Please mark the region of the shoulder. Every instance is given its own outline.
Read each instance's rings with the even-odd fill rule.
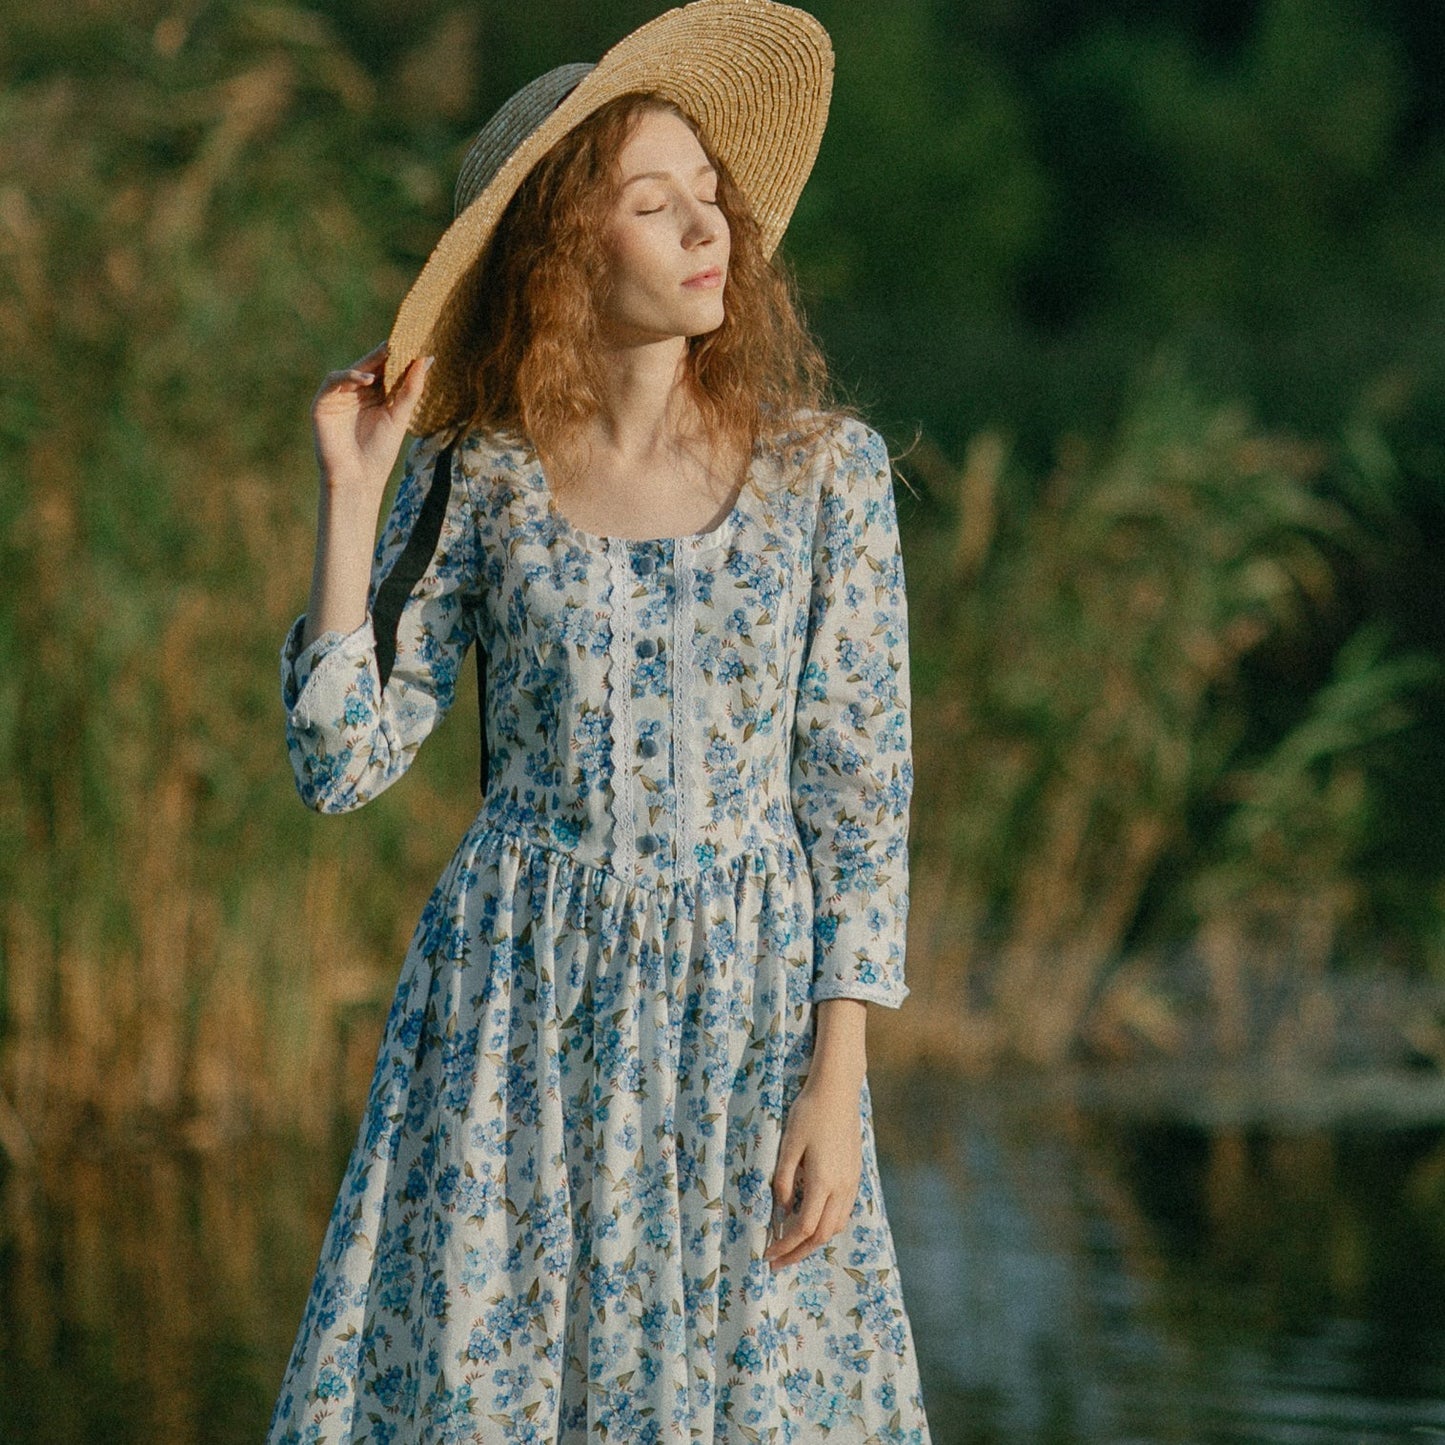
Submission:
[[[453,428],[428,434],[418,438],[414,445],[414,452],[419,458],[426,457],[434,458],[447,448],[451,449],[456,460],[469,476],[481,475],[504,462],[508,455],[522,449],[511,444],[507,438],[477,428],[462,430]]]
[[[847,491],[881,474],[886,479],[892,475],[887,445],[881,435],[863,419],[847,410],[800,408],[791,413],[784,423],[764,431],[758,444],[771,457],[780,482],[816,500],[830,491]]]
[[[883,537],[891,528],[894,515],[892,467],[886,443],[878,431],[852,412],[796,412],[786,429],[775,431],[771,455],[776,490],[770,490],[771,517],[780,528],[799,537],[804,552],[812,555],[815,578],[821,569],[833,574],[859,553],[866,537]]]
[[[793,473],[795,486],[816,503],[826,506],[833,499],[892,490],[892,462],[886,441],[876,429],[856,414],[845,411],[809,410],[795,413],[786,429],[777,433],[776,447],[786,470]]]
[[[784,424],[765,432],[759,444],[763,451],[767,493],[778,518],[816,540],[827,536],[862,507],[870,514],[892,501],[892,467],[886,443],[878,431],[854,413],[844,410],[796,409]]]
[[[495,433],[479,428],[460,429],[449,428],[414,436],[407,452],[408,464],[422,467],[433,463],[448,447],[469,472],[478,473],[487,470],[494,465],[505,465],[513,459],[527,455],[530,450],[525,441],[505,433]]]
[[[460,483],[479,519],[491,516],[521,484],[532,456],[531,448],[523,439],[478,428],[459,430],[454,428],[417,438],[409,465],[428,466],[448,447],[452,448],[454,481]]]

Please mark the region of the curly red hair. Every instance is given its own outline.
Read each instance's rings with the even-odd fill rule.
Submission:
[[[724,323],[714,331],[689,338],[683,379],[709,442],[719,451],[742,445],[749,453],[763,435],[799,437],[798,412],[815,414],[801,431],[814,435],[855,408],[835,398],[826,361],[802,318],[795,280],[778,260],[764,256],[760,230],[746,198],[698,124],[678,104],[654,92],[631,92],[606,103],[553,146],[524,179],[441,323],[439,353],[454,356],[462,401],[435,428],[482,431],[529,442],[546,462],[560,441],[597,414],[604,396],[598,306],[609,267],[603,240],[605,220],[618,195],[618,158],[637,121],[649,110],[666,110],[688,123],[718,175],[717,198],[731,234]]]

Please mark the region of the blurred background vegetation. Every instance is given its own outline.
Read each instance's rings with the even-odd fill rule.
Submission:
[[[817,0],[839,57],[831,125],[784,246],[839,377],[898,452],[913,627],[918,773],[909,1005],[876,1021],[870,1055],[939,1058],[970,1070],[1105,1057],[1261,1057],[1303,1063],[1445,1064],[1445,625],[1435,553],[1445,533],[1445,9],[1413,0],[892,0],[876,7]],[[562,60],[592,59],[660,6],[573,0],[288,4],[55,0],[0,19],[0,728],[0,1145],[18,1158],[54,1128],[163,1122],[210,1141],[255,1127],[320,1134],[359,1104],[396,970],[420,906],[476,806],[474,696],[425,749],[408,780],[347,821],[312,816],[296,800],[282,744],[276,654],[310,577],[315,487],[307,408],[323,373],[374,346],[450,213],[452,181],[469,137],[515,87]]]

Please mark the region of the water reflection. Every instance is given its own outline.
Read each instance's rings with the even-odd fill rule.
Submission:
[[[1083,1108],[1076,1093],[1032,1083],[971,1089],[920,1076],[876,1087],[886,1187],[936,1437],[940,1442],[1119,1445],[1125,1442],[1262,1445],[1272,1442],[1427,1442],[1445,1437],[1445,1133],[1438,1127],[1348,1127],[1291,1134],[1276,1126],[1210,1128],[1135,1111],[1127,1095]]]
[[[1141,1112],[1129,1100],[1036,1081],[974,1088],[934,1075],[878,1076],[872,1079],[886,1187],[937,1445],[1108,1445],[1232,1442],[1445,1442],[1445,1132],[1433,1126],[1288,1130],[1245,1122],[1186,1123],[1190,1109]],[[324,1168],[311,1149],[278,1145],[229,1153],[79,1148],[38,1176],[0,1176],[0,1440],[17,1444],[224,1445],[261,1439],[344,1160],[345,1139]]]
[[[0,1439],[10,1445],[130,1445],[252,1444],[261,1438],[307,1285],[338,1174],[319,1180],[314,1156],[300,1149],[259,1149],[207,1156],[154,1148],[122,1150],[84,1149],[36,1179],[9,1174],[0,1187]]]

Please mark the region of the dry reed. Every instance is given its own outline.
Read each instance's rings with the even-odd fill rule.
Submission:
[[[137,50],[134,69],[99,86],[52,69],[7,89],[0,107],[0,550],[9,585],[0,619],[0,736],[8,785],[0,794],[0,1148],[19,1161],[90,1120],[111,1128],[162,1121],[210,1144],[257,1127],[319,1135],[359,1107],[382,1014],[415,917],[474,806],[475,735],[466,721],[442,729],[402,786],[344,823],[307,814],[296,801],[282,745],[275,649],[304,598],[311,557],[315,478],[304,401],[324,371],[375,342],[444,206],[432,169],[403,162],[384,138],[391,100],[424,114],[430,64],[401,59],[393,92],[364,75],[318,14],[276,9],[229,11],[193,46],[182,18],[138,30],[134,8],[120,1],[90,8]],[[1327,610],[1338,567],[1359,540],[1320,484],[1324,459],[1163,385],[1142,398],[1113,448],[1097,458],[1069,443],[1035,503],[1002,435],[978,436],[958,474],[954,524],[907,536],[915,629],[918,760],[910,1003],[898,1018],[879,1010],[871,1053],[881,1061],[923,1052],[977,1069],[1013,1058],[1048,1064],[1079,1048],[1179,1047],[1182,1024],[1148,963],[1124,958],[1144,917],[1200,940],[1226,1048],[1248,1042],[1249,959],[1268,947],[1286,968],[1318,971],[1360,901],[1352,882],[1369,788],[1357,755],[1395,720],[1412,677],[1378,647],[1355,647],[1303,727],[1248,770],[1238,766],[1237,684],[1243,659]],[[1202,835],[1195,812],[1228,786],[1241,795]],[[1308,1029],[1303,1017],[1276,1021],[1282,1043]]]

